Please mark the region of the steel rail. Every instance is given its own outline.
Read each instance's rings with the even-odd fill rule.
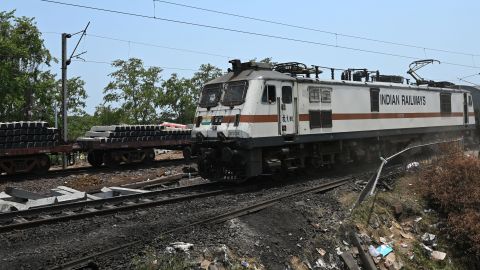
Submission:
[[[244,207],[239,208],[234,210],[207,218],[192,222],[184,226],[177,227],[160,233],[160,236],[184,230],[193,226],[205,224],[218,223],[237,217],[246,215],[269,207],[284,199],[304,194],[324,192],[343,185],[351,181],[353,177],[347,177],[321,184],[317,186],[308,188],[298,191],[279,196],[274,198],[263,201]],[[64,263],[51,269],[80,269],[93,262],[95,258],[107,255],[142,243],[142,240],[137,240],[109,249]]]
[[[196,193],[188,195],[169,198],[165,198],[161,195],[169,195],[176,192],[192,191],[192,189],[216,187],[218,183],[212,182],[195,185],[151,191],[146,193],[141,193],[96,200],[76,202],[55,205],[30,209],[22,211],[11,212],[0,214],[0,233],[6,232],[17,229],[22,229],[34,227],[44,224],[51,224],[63,221],[78,219],[95,216],[105,215],[118,212],[134,210],[140,208],[152,207],[172,203],[198,198],[211,196],[233,191],[235,187],[225,188],[219,187],[212,191]]]
[[[252,213],[269,207],[286,198],[293,197],[304,194],[315,193],[326,191],[345,184],[351,181],[352,177],[346,177],[337,180],[322,184],[317,186],[308,188],[298,191],[280,196],[267,200],[263,201],[244,207],[222,214],[202,220],[179,227],[162,233],[162,235],[168,234],[188,228],[192,226],[203,224],[212,223],[219,223],[237,217]]]

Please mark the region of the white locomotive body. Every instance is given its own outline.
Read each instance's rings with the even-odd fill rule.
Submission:
[[[475,116],[470,92],[451,88],[441,88],[384,82],[355,81],[347,80],[323,80],[288,75],[275,70],[271,66],[260,63],[232,61],[233,71],[207,83],[202,92],[192,133],[193,151],[198,155],[198,167],[202,176],[212,178],[222,178],[243,179],[258,175],[291,170],[311,165],[317,167],[338,162],[346,162],[357,159],[368,159],[400,149],[413,142],[431,140],[440,136],[461,136],[472,133],[475,128]]]

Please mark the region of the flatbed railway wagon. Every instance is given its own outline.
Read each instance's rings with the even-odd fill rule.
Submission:
[[[423,85],[404,83],[404,77],[385,75],[365,70],[345,70],[341,80],[335,80],[332,68],[332,79],[319,79],[319,67],[310,68],[297,62],[280,64],[274,67],[269,64],[232,60],[232,67],[227,74],[208,82],[203,88],[192,132],[192,150],[198,157],[199,173],[205,178],[241,180],[260,175],[294,170],[310,166],[316,168],[355,161],[370,160],[396,152],[411,144],[434,141],[446,137],[461,137],[475,139],[475,116],[471,93],[446,83],[430,83]]]
[[[50,160],[49,155],[54,155],[62,153],[69,153],[73,151],[72,145],[61,145],[59,142],[59,134],[58,130],[54,128],[50,128],[46,122],[35,121],[31,122],[18,122],[0,123],[0,173],[14,174],[18,172],[34,172],[40,174],[44,173],[50,169]]]
[[[78,138],[77,142],[80,146],[83,152],[87,153],[87,160],[92,166],[97,167],[103,164],[109,167],[115,167],[123,163],[151,163],[155,158],[155,154],[154,149],[183,150],[189,147],[190,143],[190,134],[191,130],[186,128],[174,128],[163,125],[116,125],[112,126],[93,126],[90,131],[86,132],[85,137]]]
[[[75,160],[71,156],[75,154],[84,153],[92,166],[97,167],[104,165],[114,168],[121,164],[134,163],[151,163],[155,158],[154,149],[161,149],[182,150],[190,146],[190,129],[181,128],[174,128],[157,125],[130,125],[100,126],[92,127],[90,131],[86,132],[85,137],[78,138],[75,143],[61,143],[58,129],[48,127],[46,122],[11,122],[9,123],[0,123],[0,174],[5,173],[11,175],[19,173],[29,173],[44,174],[50,169],[52,156],[67,154],[69,161]]]

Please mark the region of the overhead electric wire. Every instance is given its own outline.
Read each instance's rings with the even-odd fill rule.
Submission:
[[[188,49],[179,48],[161,45],[150,43],[129,40],[111,37],[93,34],[87,34],[88,36],[97,38],[123,42],[127,43],[140,45],[145,46],[156,47],[166,49],[179,51],[197,54],[200,54],[212,56],[226,58],[231,59],[235,57],[223,55],[207,52]]]
[[[146,65],[145,67],[149,68],[151,67],[155,67],[163,69],[177,70],[188,71],[198,71],[198,69],[183,68],[175,67],[156,66],[150,66]],[[73,60],[73,61],[81,63],[87,63],[102,64],[106,64],[110,65],[114,62],[101,61],[89,60]]]
[[[185,21],[158,17],[135,13],[95,7],[62,2],[50,0],[39,0],[45,2],[67,6],[77,7],[87,9],[100,11],[124,15],[137,17],[157,20],[180,24],[200,27],[225,31],[230,32],[277,39],[309,44],[355,51],[375,54],[395,57],[400,58],[417,60],[421,58],[417,57],[397,54],[394,53],[382,52],[352,47],[342,46],[331,44],[288,37],[241,30],[217,26],[203,24]],[[480,67],[463,64],[461,64],[441,61],[444,64],[469,68],[480,69]]]
[[[465,80],[461,78],[457,78],[458,80],[464,82],[469,83],[477,87],[480,87],[480,85],[467,80]]]
[[[168,46],[158,44],[150,43],[139,41],[130,40],[107,36],[88,33],[84,35],[100,39],[110,40],[113,41],[122,42],[130,44],[135,44],[149,47],[153,47],[165,49],[178,51],[191,53],[194,54],[198,54],[211,56],[224,58],[231,59],[235,58],[235,57],[208,52],[188,49]],[[62,33],[59,32],[45,31],[42,33],[55,34],[61,35]]]
[[[233,13],[205,8],[167,1],[161,0],[153,0],[154,2],[158,2],[182,7],[187,8],[209,12],[218,14],[230,16],[256,21],[268,23],[283,26],[299,29],[317,32],[338,36],[356,39],[374,42],[393,45],[414,48],[425,50],[441,52],[453,54],[463,55],[470,56],[480,56],[480,54],[471,53],[449,50],[433,48],[410,44],[376,39],[354,35],[340,33],[309,27],[285,23],[278,21],[264,19],[248,16]]]

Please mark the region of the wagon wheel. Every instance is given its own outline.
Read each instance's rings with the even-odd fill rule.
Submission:
[[[147,164],[152,164],[155,159],[155,152],[153,148],[152,148],[145,150],[145,156],[143,160],[144,163]]]
[[[103,156],[101,152],[99,151],[91,151],[93,152],[89,152],[87,156],[87,160],[91,166],[96,167],[100,167],[103,163]]]
[[[8,161],[4,161],[3,164],[5,169],[4,170],[7,175],[14,175],[16,172],[15,164],[11,161],[7,160]]]
[[[113,153],[108,153],[108,152],[104,154],[104,161],[106,166],[110,168],[116,168],[120,165],[120,161],[121,162],[119,157]]]
[[[37,163],[33,170],[34,173],[38,175],[43,175],[47,173],[51,165],[51,162],[49,156],[45,154],[41,154],[43,155],[39,155],[37,159]]]

